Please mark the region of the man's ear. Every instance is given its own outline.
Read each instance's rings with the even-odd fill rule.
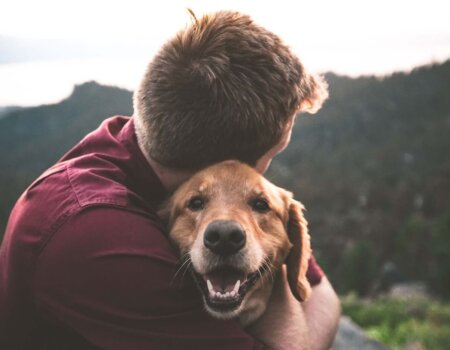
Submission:
[[[291,290],[296,299],[300,301],[305,301],[309,296],[311,292],[311,287],[306,277],[309,261],[311,255],[310,238],[307,228],[307,223],[303,215],[304,208],[302,204],[292,199],[289,206],[289,216],[287,228],[287,233],[290,241],[293,245],[289,254],[286,259],[287,271],[287,278]]]

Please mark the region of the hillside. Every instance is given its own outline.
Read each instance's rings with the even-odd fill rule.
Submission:
[[[450,237],[450,207],[450,60],[443,64],[419,68],[408,74],[399,73],[382,79],[367,77],[353,79],[327,74],[331,98],[316,116],[301,115],[296,122],[293,140],[288,149],[276,159],[268,177],[293,191],[306,206],[318,258],[331,274],[340,290],[355,289],[364,294],[373,290],[386,261],[393,262],[399,270],[399,278],[427,280],[435,289],[445,294],[450,293],[450,286],[441,280],[443,275],[450,276]]]
[[[9,212],[17,198],[30,182],[58,159],[89,132],[95,129],[103,119],[117,114],[132,115],[131,92],[120,88],[102,86],[94,82],[89,82],[75,87],[73,93],[66,99],[57,104],[26,108],[15,110],[0,118],[0,161],[2,165],[0,169],[0,231],[2,236]]]
[[[386,262],[392,262],[401,278],[426,280],[436,292],[450,296],[450,288],[443,277],[450,274],[450,62],[419,68],[408,74],[400,73],[383,78],[365,77],[354,79],[327,73],[331,98],[316,116],[302,115],[297,119],[291,145],[274,162],[267,176],[278,184],[293,190],[297,198],[306,205],[308,218],[317,256],[340,291],[355,290],[364,295],[382,287],[383,279],[379,276]],[[30,182],[105,118],[117,114],[131,115],[131,92],[91,82],[76,87],[70,97],[58,104],[13,110],[0,119],[0,160],[2,164],[0,172],[0,232],[14,201]]]

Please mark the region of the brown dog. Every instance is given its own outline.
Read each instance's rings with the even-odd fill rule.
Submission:
[[[274,276],[283,264],[286,263],[289,284],[293,294],[301,302],[309,296],[310,286],[306,278],[306,272],[311,252],[307,224],[302,214],[303,208],[302,204],[292,199],[292,194],[272,184],[253,169],[237,161],[226,161],[207,168],[199,172],[179,187],[159,214],[168,221],[171,239],[180,250],[183,266],[191,270],[203,295],[206,310],[215,317],[223,319],[238,317],[243,325],[247,325],[259,317],[264,312],[272,289]]]

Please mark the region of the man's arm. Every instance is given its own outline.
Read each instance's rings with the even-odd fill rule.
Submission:
[[[142,350],[155,349],[176,350],[180,349],[189,350],[213,349],[218,350],[254,350],[262,348],[253,338],[242,330],[237,322],[212,319],[203,309],[203,302],[190,275],[183,269],[176,275],[178,269],[176,252],[166,237],[149,217],[112,207],[91,207],[73,215],[53,236],[43,250],[37,262],[34,287],[35,300],[41,317],[68,333],[101,350]],[[58,339],[61,335],[52,333],[48,337]],[[91,348],[84,344],[76,349]],[[58,348],[66,348],[66,340]]]
[[[340,302],[329,282],[324,275],[321,282],[312,288],[312,293],[310,298],[307,302],[300,304],[292,295],[287,282],[285,267],[276,279],[273,292],[266,312],[256,323],[248,328],[249,332],[271,349],[280,350],[325,350],[331,347],[337,327],[340,315]]]
[[[321,282],[312,288],[312,293],[310,298],[302,304],[303,309],[308,326],[309,332],[309,337],[311,345],[311,350],[315,350],[330,349],[332,345],[337,329],[341,312],[339,299],[326,276],[323,276]]]

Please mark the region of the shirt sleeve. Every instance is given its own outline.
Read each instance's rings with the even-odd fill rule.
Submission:
[[[323,276],[325,275],[323,271],[318,264],[314,256],[311,256],[311,257],[309,261],[308,269],[306,275],[307,278],[311,286],[315,286],[319,284],[321,281]]]
[[[91,344],[105,350],[196,349],[240,350],[261,348],[257,341],[243,331],[236,321],[215,320],[204,311],[203,302],[189,274],[178,266],[176,252],[165,235],[151,219],[139,214],[111,207],[92,207],[75,214],[54,234],[41,253],[37,262],[34,284],[37,307],[40,313],[78,334]]]

